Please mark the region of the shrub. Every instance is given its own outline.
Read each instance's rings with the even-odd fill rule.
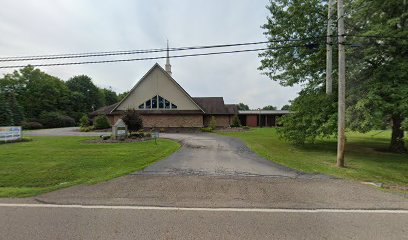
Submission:
[[[207,126],[213,130],[216,129],[216,120],[214,116],[212,116],[210,122],[209,121],[209,126]]]
[[[94,121],[94,128],[97,129],[106,129],[111,127],[110,122],[109,124],[108,118],[104,115],[100,115],[96,117]]]
[[[142,119],[137,111],[133,109],[128,109],[123,116],[122,119],[124,121],[128,128],[128,131],[131,133],[139,130],[143,128],[143,123]]]
[[[152,136],[152,134],[150,133],[146,133],[145,132],[144,137],[149,138],[153,137]]]
[[[239,118],[237,114],[236,113],[233,117],[231,127],[241,127],[241,123]]]
[[[142,138],[146,135],[142,132],[135,132],[137,133],[132,133],[128,136],[131,138]]]
[[[33,121],[27,121],[29,122],[23,121],[21,123],[23,129],[31,130],[35,129],[39,129],[43,128],[43,125],[41,123]]]
[[[94,130],[94,126],[88,126],[86,127],[80,127],[80,131],[83,132],[88,132]]]
[[[244,126],[243,129],[245,130],[249,130],[251,128],[247,126]]]
[[[40,114],[39,119],[40,123],[42,123],[44,127],[49,128],[68,127],[76,126],[75,125],[75,121],[74,119],[59,112],[42,112],[44,113]]]
[[[89,127],[89,117],[88,119],[87,115],[83,115],[80,119],[80,127],[83,128]]]
[[[205,127],[207,128],[201,128],[201,131],[204,132],[211,132],[214,130],[210,127]]]

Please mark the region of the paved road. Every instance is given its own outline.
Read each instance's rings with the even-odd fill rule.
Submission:
[[[375,239],[400,240],[407,239],[408,213],[394,212],[383,213],[366,211],[358,213],[351,211],[347,212],[323,211],[292,211],[282,209],[278,211],[266,212],[250,209],[231,209],[219,211],[212,209],[137,209],[126,207],[122,209],[111,208],[104,206],[89,206],[89,208],[81,208],[74,206],[49,207],[0,207],[0,238],[10,240],[22,239],[41,240],[72,239],[141,239],[243,239],[247,240],[254,239],[354,239],[362,240],[369,239]]]
[[[380,191],[371,186],[321,175],[303,174],[273,163],[257,156],[246,148],[240,140],[211,134],[162,134],[163,137],[171,138],[181,142],[183,146],[177,153],[147,168],[143,171],[94,185],[80,185],[27,199],[0,199],[0,239],[259,239],[408,239],[408,203],[407,196]],[[67,129],[32,131],[30,135],[74,136],[93,133],[80,133],[73,128]],[[3,205],[12,203],[43,204],[40,208],[35,205]]]

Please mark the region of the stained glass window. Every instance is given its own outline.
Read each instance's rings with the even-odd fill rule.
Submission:
[[[158,95],[155,96],[148,100],[143,104],[140,104],[138,108],[141,109],[177,109],[177,105],[176,105],[168,100]]]

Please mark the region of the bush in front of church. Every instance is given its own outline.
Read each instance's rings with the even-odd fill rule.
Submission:
[[[94,128],[97,129],[106,129],[111,127],[107,117],[104,115],[100,115],[96,117],[94,121]]]
[[[216,128],[216,121],[215,116],[211,116],[210,123],[209,121],[209,126],[208,127],[213,130],[217,129]]]
[[[240,127],[242,126],[239,118],[237,114],[236,113],[233,117],[231,127]]]
[[[133,109],[128,109],[123,116],[122,119],[127,126],[129,133],[135,132],[140,130],[143,129],[143,122],[141,117],[137,111]]]

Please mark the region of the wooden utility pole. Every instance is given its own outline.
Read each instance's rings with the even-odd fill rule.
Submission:
[[[327,49],[326,56],[326,94],[331,95],[332,93],[332,55],[333,49],[332,45],[333,25],[332,27],[333,22],[332,20],[334,0],[329,0],[328,3],[328,15],[327,28],[326,49]]]
[[[337,0],[338,30],[338,128],[337,161],[337,167],[344,167],[345,137],[345,90],[346,86],[345,81],[345,41],[344,16],[344,0]]]

